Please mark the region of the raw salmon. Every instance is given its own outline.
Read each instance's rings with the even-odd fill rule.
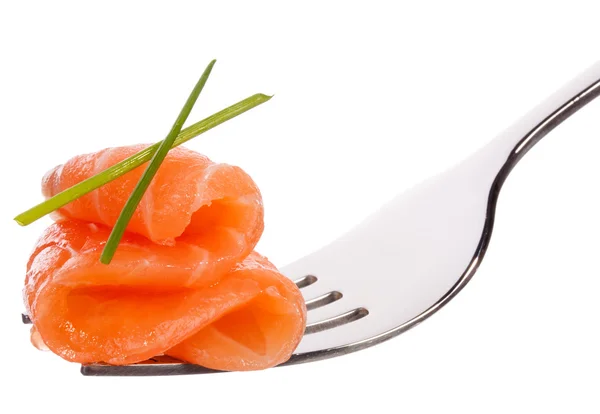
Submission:
[[[127,230],[144,236],[156,243],[172,245],[176,238],[184,234],[202,235],[206,239],[221,239],[223,232],[233,230],[246,239],[250,253],[263,232],[263,207],[261,194],[255,183],[241,168],[224,164],[213,163],[207,157],[183,147],[177,147],[170,151],[150,185],[128,226]],[[145,168],[145,164],[61,208],[58,212],[63,216],[106,225],[112,228]],[[136,145],[125,147],[109,148],[95,153],[77,156],[49,171],[42,180],[42,191],[45,197],[51,197],[144,149],[148,145]]]
[[[163,354],[218,370],[250,370],[267,368],[283,362],[289,358],[301,339],[306,324],[306,310],[302,296],[295,284],[285,277],[265,258],[253,252],[232,269],[220,273],[210,286],[193,283],[198,266],[217,266],[190,240],[170,246],[156,244],[137,234],[127,234],[110,266],[99,264],[99,255],[111,230],[105,226],[69,219],[52,224],[40,239],[29,261],[24,292],[29,314],[35,327],[34,334],[39,335],[48,348],[66,360],[85,363],[102,361],[116,365],[133,363]]]
[[[99,257],[120,212],[144,170],[143,166],[61,208],[58,213],[59,221],[48,228],[39,240],[28,263],[24,293],[26,306],[33,323],[32,342],[37,346],[45,346],[67,360],[84,363],[101,362],[118,365],[134,363],[163,354],[218,370],[252,370],[270,367],[288,360],[302,337],[306,322],[306,309],[303,298],[295,284],[280,274],[268,260],[253,251],[263,231],[263,208],[261,194],[252,179],[238,167],[214,163],[204,156],[180,147],[170,151],[137,209],[111,263],[100,264]],[[50,197],[136,153],[146,146],[113,148],[74,158],[47,173],[42,184],[44,196]]]

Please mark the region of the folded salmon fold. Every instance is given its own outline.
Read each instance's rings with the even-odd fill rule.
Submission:
[[[183,148],[176,148],[170,152],[138,208],[110,265],[100,264],[99,257],[120,211],[143,171],[143,166],[62,208],[59,219],[47,229],[38,241],[28,263],[24,292],[25,302],[33,324],[32,341],[37,344],[42,342],[52,351],[67,360],[81,363],[102,362],[118,365],[134,363],[159,355],[169,355],[185,361],[220,370],[250,370],[267,368],[286,361],[300,342],[306,323],[306,310],[302,296],[295,284],[285,277],[264,257],[253,251],[263,231],[263,207],[260,192],[249,176],[237,167],[213,163],[204,156]],[[76,157],[49,172],[43,179],[43,193],[49,197],[139,151],[143,146],[106,149],[97,153]]]

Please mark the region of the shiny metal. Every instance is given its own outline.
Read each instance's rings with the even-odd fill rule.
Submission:
[[[462,178],[482,172],[491,165],[495,172],[487,193],[484,218],[478,241],[473,247],[472,256],[462,273],[457,274],[456,281],[444,293],[421,312],[389,329],[367,338],[335,346],[322,346],[318,349],[314,349],[314,344],[309,344],[308,351],[302,352],[302,343],[299,350],[285,365],[304,363],[330,358],[362,350],[390,339],[416,326],[434,314],[459,293],[471,279],[477,270],[485,254],[491,238],[496,206],[500,190],[508,175],[522,157],[538,142],[557,126],[600,95],[600,62],[597,62],[552,95],[488,145],[457,167],[433,181],[441,186],[423,184],[419,187],[432,191],[438,191],[450,181],[456,178]],[[297,265],[301,268],[306,265],[306,270],[326,280],[329,275],[317,272],[314,268],[314,263],[306,258],[290,266],[293,277]],[[377,286],[382,297],[394,295],[395,284],[390,276],[389,284]],[[419,197],[418,189],[410,190],[404,199],[398,198],[390,203],[392,208],[398,208],[400,199],[404,204],[410,203],[411,196]],[[509,150],[507,156],[494,166],[489,154],[497,150],[502,158],[502,149],[508,146]],[[368,323],[373,323],[374,311],[369,317],[362,319],[363,325],[348,324],[348,330],[353,329],[357,332]],[[376,248],[394,251],[393,238],[388,238],[389,244],[381,244]],[[336,279],[338,289],[348,296],[344,286],[344,280],[341,276]],[[395,250],[395,260],[400,263],[405,255],[399,248]],[[374,284],[373,280],[370,275],[363,278],[364,286]],[[365,292],[361,292],[362,300],[357,301],[368,306]],[[348,253],[343,259],[351,263],[356,258]],[[324,333],[332,337],[339,334],[338,329]],[[378,242],[371,239],[364,239],[363,245]],[[428,255],[424,260],[435,261],[436,255]],[[365,220],[366,225],[374,224],[375,220]],[[350,233],[340,239],[357,236]],[[376,214],[382,215],[387,212],[383,209]],[[392,267],[387,271],[396,273]],[[466,170],[468,175],[460,174]],[[381,320],[387,316],[382,313]],[[316,254],[317,259],[324,259]],[[468,221],[468,217],[461,218]]]
[[[307,275],[295,281],[295,284],[301,289],[311,285],[317,282],[318,279],[315,276],[311,275]]]
[[[317,333],[332,329],[358,320],[367,316],[370,312],[366,309],[361,307],[331,318],[307,325],[305,330],[304,335],[308,335]]]
[[[491,237],[497,200],[503,183],[518,161],[545,135],[600,94],[600,61],[568,83],[482,149],[454,168],[425,182],[392,200],[358,226],[329,245],[283,268],[282,272],[292,279],[299,278],[296,283],[301,288],[309,309],[306,333],[296,352],[284,366],[330,358],[358,351],[390,339],[421,323],[442,308],[471,280],[485,255]],[[216,372],[163,357],[121,368],[94,363],[81,368],[84,375],[174,375]]]
[[[344,295],[338,291],[333,291],[323,295],[306,301],[306,306],[307,310],[311,310],[316,309],[341,299]]]
[[[224,372],[209,369],[198,365],[188,364],[167,356],[158,356],[140,363],[123,366],[113,366],[101,363],[95,364],[82,365],[80,370],[83,375],[88,376],[160,376],[181,375],[215,373]]]

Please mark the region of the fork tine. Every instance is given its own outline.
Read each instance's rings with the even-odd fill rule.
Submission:
[[[294,281],[294,282],[300,290],[301,289],[311,285],[317,282],[318,278],[312,275],[308,275]]]
[[[307,325],[305,331],[305,335],[307,335],[331,329],[361,319],[369,314],[369,312],[366,308],[360,307],[340,315],[321,321],[317,322]]]
[[[140,363],[120,366],[115,366],[101,363],[91,364],[86,364],[81,366],[81,374],[85,376],[163,376],[184,375],[214,373],[225,372],[210,369],[198,365],[190,364],[181,361],[167,356],[159,356]]]
[[[342,293],[338,291],[332,291],[330,292],[310,300],[306,300],[306,306],[308,311],[319,308],[339,300],[343,297]]]

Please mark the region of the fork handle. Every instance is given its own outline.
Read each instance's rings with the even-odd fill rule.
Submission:
[[[600,61],[598,61],[563,86],[530,111],[510,127],[506,129],[490,143],[477,152],[462,165],[474,167],[478,173],[489,172],[486,178],[495,181],[497,185],[501,185],[508,174],[520,159],[538,142],[549,132],[600,94]]]

